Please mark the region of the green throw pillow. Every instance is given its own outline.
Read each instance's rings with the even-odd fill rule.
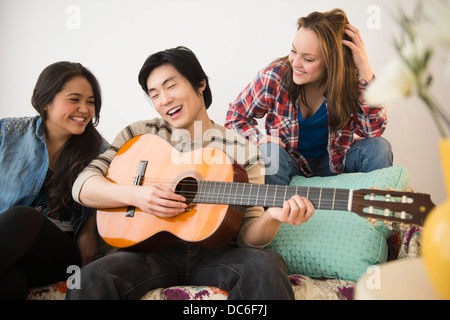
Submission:
[[[283,224],[274,240],[267,248],[279,252],[286,261],[289,274],[300,274],[312,277],[336,278],[356,281],[366,272],[369,266],[386,262],[388,249],[387,240],[391,233],[390,229],[383,223],[374,224],[354,213],[345,211],[316,210],[315,214],[310,218],[308,222],[298,226]],[[405,167],[399,165],[366,173],[351,173],[328,177],[316,177],[306,178],[298,175],[292,179],[290,186],[316,187],[350,189],[354,190],[371,188],[405,190],[408,185],[409,175]]]

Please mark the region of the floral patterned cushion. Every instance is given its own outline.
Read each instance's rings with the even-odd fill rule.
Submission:
[[[318,280],[300,275],[291,275],[290,280],[292,284],[296,300],[302,300],[306,299],[311,300],[315,299],[326,300],[344,300],[352,297],[353,292],[354,282],[334,279],[322,280]],[[199,287],[193,286],[176,286],[178,287],[160,288],[149,291],[141,300],[227,300],[228,293],[218,288],[209,286],[203,286]],[[56,284],[40,288],[30,289],[28,299],[33,300],[64,300],[67,289],[65,282],[61,282]]]

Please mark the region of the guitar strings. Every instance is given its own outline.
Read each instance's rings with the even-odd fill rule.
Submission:
[[[246,189],[245,185],[248,185],[260,187],[267,188],[272,192],[274,188],[278,193],[283,192],[283,188],[290,190],[297,189],[301,191],[306,191],[309,189],[315,191],[321,190],[326,193],[329,192],[346,192],[350,189],[331,188],[313,187],[294,186],[272,185],[260,184],[256,184],[241,182],[214,181],[212,180],[194,180],[196,181],[188,180],[178,180],[159,178],[152,179],[145,179],[143,185],[150,185],[156,183],[166,184],[167,187],[171,188],[175,182],[179,185],[190,187],[195,187],[201,184],[231,184],[236,185],[239,190],[239,186],[243,186],[242,190]],[[196,194],[201,191],[188,191],[184,190],[185,194]],[[391,196],[391,200],[393,203],[395,198],[401,198],[401,196]],[[406,199],[399,202],[406,203]],[[207,193],[212,194],[215,196],[214,192],[209,192]],[[374,195],[381,198],[381,195]],[[230,188],[229,192],[231,192],[232,188]],[[225,185],[224,191],[227,187]],[[220,192],[221,187],[219,187]]]
[[[166,184],[167,187],[171,187],[175,183],[183,187],[196,187],[200,184],[205,184],[225,185],[225,188],[220,188],[216,191],[206,190],[200,190],[194,191],[186,190],[182,190],[176,193],[186,197],[195,196],[205,202],[219,202],[220,196],[222,199],[221,203],[224,202],[224,198],[228,198],[232,197],[234,201],[239,203],[250,202],[254,202],[260,200],[264,200],[267,202],[277,202],[274,198],[276,195],[272,192],[284,193],[282,189],[291,190],[295,189],[306,192],[311,188],[306,187],[284,186],[259,184],[255,184],[236,182],[213,181],[197,180],[193,181],[189,180],[182,180],[180,181],[171,179],[159,178],[152,179],[144,179],[144,185],[148,185],[154,183]],[[314,188],[316,193],[321,189],[324,194],[331,193],[346,192],[346,199],[321,199],[320,195],[314,194],[316,197],[310,197],[310,200],[314,201],[320,199],[320,204],[330,204],[334,203],[337,205],[347,204],[348,200],[348,190],[344,189],[320,188]],[[258,194],[254,195],[251,193],[246,196],[245,194],[237,194],[235,190],[230,189],[225,196],[220,190],[225,191],[227,183],[236,185],[237,191],[241,185],[243,191],[247,185],[258,186],[256,187],[267,189],[267,193],[262,197]],[[291,196],[294,195],[290,192],[285,192]],[[283,198],[278,197],[278,202]],[[300,192],[298,194],[302,195]]]
[[[161,178],[156,178],[150,179],[146,178],[143,185],[154,183],[161,183],[170,188],[173,184],[178,182],[178,185],[184,187],[197,187],[202,184],[206,184],[219,185],[219,189],[216,191],[210,186],[208,190],[180,190],[177,193],[188,198],[192,197],[194,203],[196,199],[200,203],[217,203],[228,204],[232,199],[235,204],[257,205],[258,202],[264,201],[266,205],[282,206],[282,202],[288,199],[294,194],[298,194],[306,197],[313,202],[319,202],[320,207],[326,206],[346,208],[348,201],[348,189],[331,188],[309,187],[283,186],[259,184],[254,184],[238,182],[215,181],[205,180],[177,180]],[[257,192],[254,196],[253,191],[248,194],[237,194],[237,191],[230,188],[227,194],[222,193],[227,189],[227,184],[231,184],[235,185],[237,190],[242,186],[242,192],[249,185],[256,186],[264,189],[263,193],[265,193],[263,197]],[[275,194],[283,193],[283,189],[287,190],[285,194],[291,196],[285,198]],[[391,197],[390,202],[395,202],[395,197]],[[333,198],[322,197],[322,195],[333,196]],[[300,192],[292,193],[293,188]],[[308,189],[313,191],[310,196]],[[380,211],[385,210],[380,208],[375,210]],[[316,193],[321,191],[321,195]],[[405,203],[402,199],[400,202]],[[228,201],[224,201],[227,197]],[[226,187],[222,188],[223,184]],[[220,202],[219,198],[223,199]]]
[[[151,179],[145,178],[143,185],[149,185],[157,183],[163,184],[170,188],[175,183],[179,186],[186,188],[196,188],[202,185],[210,185],[208,190],[181,190],[176,193],[187,198],[192,198],[192,203],[197,203],[214,204],[230,204],[230,202],[238,205],[257,206],[261,206],[261,201],[264,201],[263,206],[283,207],[283,202],[295,194],[307,197],[312,202],[320,203],[316,209],[320,209],[326,207],[325,209],[341,210],[347,211],[348,197],[349,189],[292,186],[253,184],[242,182],[212,181],[208,180],[177,180],[161,178],[155,178]],[[242,194],[238,194],[239,187],[242,186],[242,192],[248,185],[265,189],[263,198],[258,191],[255,196],[251,191],[248,195]],[[386,209],[374,208],[375,214],[377,211],[379,215],[387,217],[386,213]],[[235,190],[230,187],[227,194],[223,194],[227,188],[227,184],[236,186]],[[285,192],[285,197],[277,197],[276,193],[282,193]],[[393,216],[396,212],[389,209],[389,216]],[[333,198],[321,197],[324,195],[329,196],[333,196]],[[220,185],[217,191],[214,190],[217,185]],[[391,196],[390,202],[396,202]],[[292,194],[294,188],[296,192]],[[229,201],[224,201],[226,197]],[[313,194],[309,194],[311,190]],[[219,198],[223,199],[220,202]]]
[[[325,209],[348,211],[349,191],[348,189],[309,187],[283,186],[259,184],[250,184],[258,190],[253,192],[246,190],[249,194],[237,194],[238,187],[242,185],[242,191],[250,185],[249,183],[234,182],[195,180],[181,180],[178,185],[192,187],[196,187],[203,184],[207,185],[207,190],[188,191],[184,190],[177,193],[186,197],[193,197],[192,202],[211,204],[231,204],[249,206],[262,206],[283,207],[284,202],[295,194],[305,196],[313,202],[317,209]],[[376,214],[385,217],[394,217],[396,211],[379,207],[366,206],[370,213]],[[231,187],[227,191],[227,184],[232,184],[237,186],[234,191]],[[263,198],[260,193],[260,188],[267,190]],[[285,188],[284,198],[278,195],[283,192]],[[396,202],[392,197],[387,202]],[[219,186],[217,191],[214,189]],[[328,199],[326,196],[333,197]],[[170,182],[176,182],[171,179]],[[168,181],[168,179],[160,179]],[[311,188],[313,189],[310,195]],[[228,191],[228,193],[223,192]]]

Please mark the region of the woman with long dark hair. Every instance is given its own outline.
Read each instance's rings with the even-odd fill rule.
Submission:
[[[107,145],[95,127],[98,125],[102,101],[99,83],[93,74],[81,64],[62,61],[50,65],[43,70],[38,79],[30,102],[40,115],[34,117],[6,118],[0,119],[0,299],[22,299],[27,297],[28,288],[51,284],[68,278],[67,269],[70,265],[80,266],[91,261],[96,253],[95,222],[92,209],[81,206],[73,201],[71,193],[73,182],[84,167],[101,152],[106,149]]]

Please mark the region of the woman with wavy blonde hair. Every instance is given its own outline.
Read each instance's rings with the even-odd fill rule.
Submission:
[[[344,11],[336,9],[327,12],[314,12],[305,17],[298,19],[298,27],[289,55],[276,60],[258,73],[256,78],[244,89],[230,106],[227,115],[225,126],[234,130],[259,146],[266,163],[266,184],[288,184],[293,175],[315,176],[325,176],[348,172],[367,172],[392,165],[392,151],[388,141],[380,137],[386,128],[387,120],[385,105],[370,106],[364,101],[363,92],[374,77],[359,30],[350,24]],[[265,117],[266,135],[257,128],[257,119]],[[355,139],[356,135],[365,139]]]

